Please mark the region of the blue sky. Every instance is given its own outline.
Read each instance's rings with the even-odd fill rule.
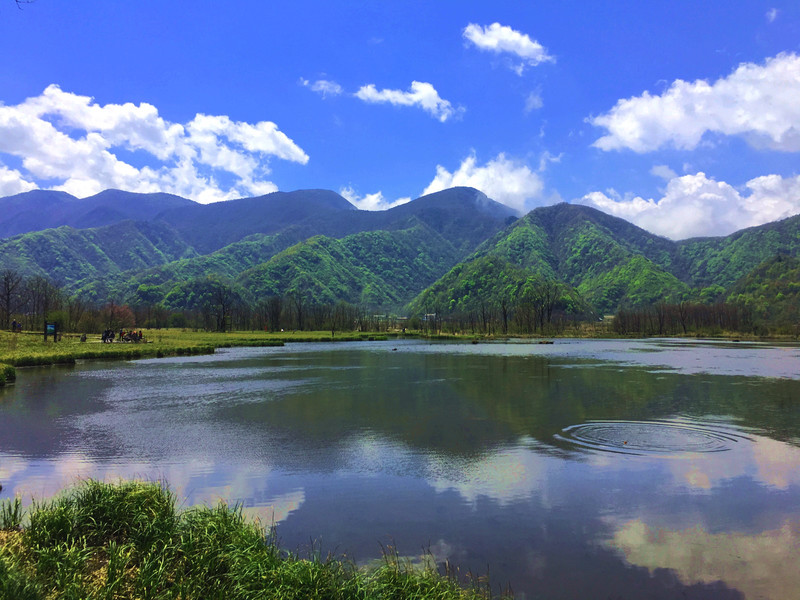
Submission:
[[[168,191],[203,202],[305,188],[332,188],[363,208],[378,209],[453,185],[472,185],[521,212],[560,201],[587,203],[672,239],[723,233],[800,213],[800,5],[796,2],[469,2],[262,2],[38,0],[18,10],[13,0],[0,0],[0,197],[38,187],[62,189],[82,198],[110,187],[140,191]]]

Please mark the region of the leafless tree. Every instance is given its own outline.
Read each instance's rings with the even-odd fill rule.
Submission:
[[[0,274],[0,315],[4,329],[8,329],[10,324],[11,316],[17,309],[21,303],[21,295],[23,279],[21,275],[13,269],[8,268],[3,270]]]
[[[43,325],[43,321],[47,318],[49,311],[58,309],[60,307],[62,296],[61,290],[47,278],[42,276],[34,276],[26,283],[26,311],[32,320],[29,324],[29,328],[34,329]]]

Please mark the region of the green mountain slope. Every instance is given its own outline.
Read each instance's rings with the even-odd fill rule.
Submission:
[[[392,289],[387,286],[373,273],[359,265],[352,253],[342,241],[322,236],[317,236],[283,251],[265,263],[243,273],[237,282],[257,298],[291,294],[302,296],[309,304],[334,303],[341,300],[351,303],[378,306],[398,303],[398,298]]]
[[[86,230],[78,230],[67,226],[25,234],[6,239],[0,240],[0,254],[3,268],[13,268],[25,275],[41,275],[61,284],[68,290],[74,290],[85,282],[112,277],[124,271],[145,269],[154,265],[167,263],[182,257],[195,256],[194,250],[182,241],[175,231],[165,224],[127,221],[110,226]]]
[[[685,270],[677,275],[695,286],[719,285],[726,288],[763,262],[779,254],[796,257],[800,255],[800,214],[780,221],[746,229],[722,238],[705,238],[685,240],[677,243],[678,254]]]
[[[318,290],[310,295],[328,299],[365,303],[374,308],[398,308],[448,270],[461,256],[449,242],[422,223],[405,230],[364,232],[347,236],[341,240],[334,259],[344,261],[354,273],[363,275],[347,278],[347,284],[354,286],[354,291],[333,282],[347,271],[330,262],[330,238],[320,236],[297,242],[298,233],[292,229],[270,236],[257,234],[207,255],[184,259],[138,271],[116,274],[106,278],[104,289],[116,297],[125,299],[133,304],[162,302],[173,290],[186,288],[187,283],[212,276],[222,280],[242,279],[243,290],[249,290],[253,298],[285,293],[291,289]],[[178,304],[186,294],[172,295],[168,303],[174,308],[187,308]],[[96,283],[89,283],[82,290],[95,297],[98,292]],[[291,253],[278,254],[296,245]],[[328,282],[317,286],[312,282]]]
[[[800,259],[783,255],[777,255],[763,262],[744,277],[735,283],[729,291],[728,300],[734,302],[743,304],[753,310],[753,315],[756,320],[765,321],[781,327],[794,328],[800,325]]]
[[[292,294],[302,294],[311,302],[333,303],[341,300],[374,308],[398,308],[447,270],[458,259],[458,253],[449,243],[427,227],[419,225],[408,230],[363,232],[337,240],[323,236],[316,236],[279,253],[266,262],[245,272],[238,278],[237,283],[256,297]]]
[[[464,288],[464,282],[453,276],[456,271],[472,274],[487,267],[485,263],[469,266],[472,261],[495,257],[524,271],[529,276],[560,281],[575,288],[588,303],[604,314],[622,307],[646,306],[660,301],[675,302],[688,298],[702,299],[714,297],[762,262],[778,253],[800,257],[800,216],[741,231],[723,238],[695,239],[676,243],[649,233],[623,220],[585,206],[561,204],[534,210],[481,244],[471,257],[409,305],[409,309],[419,314],[434,296],[438,306],[462,307],[469,305],[470,290]],[[495,266],[503,273],[508,273],[508,266]],[[494,298],[494,291],[488,290],[489,297]]]
[[[448,312],[453,313],[466,313],[480,310],[484,305],[500,306],[504,301],[510,306],[518,301],[523,288],[528,281],[539,279],[531,271],[505,260],[498,256],[483,256],[470,261],[460,263],[414,299],[408,306],[409,314],[422,314]]]
[[[689,291],[689,287],[664,268],[675,263],[677,251],[674,243],[649,233],[623,220],[612,217],[594,209],[578,205],[560,204],[534,210],[482,244],[471,258],[467,259],[463,272],[472,274],[485,270],[491,264],[501,272],[500,279],[513,272],[513,281],[530,278],[559,281],[578,291],[589,304],[599,311],[609,312],[624,304],[645,304],[664,297],[677,297]],[[440,306],[459,307],[470,305],[462,297],[469,291],[461,287],[463,281],[450,279],[438,282],[432,292]],[[408,308],[417,314],[430,299],[429,295],[415,300]],[[496,284],[491,283],[489,294],[492,302],[497,303]],[[500,263],[480,262],[487,258],[498,258]]]
[[[581,295],[589,304],[606,313],[613,311],[620,307],[652,305],[660,301],[678,302],[690,293],[690,288],[670,273],[666,272],[642,255],[631,255],[614,266],[582,279],[577,289]]]
[[[267,261],[281,251],[298,242],[294,236],[282,233],[274,235],[257,234],[216,251],[210,254],[181,259],[142,270],[134,270],[107,277],[105,283],[114,296],[135,304],[142,303],[151,304],[162,302],[167,294],[175,288],[195,280],[203,280],[210,276],[223,280],[233,280],[244,271]],[[91,290],[95,286],[89,282],[79,293]]]

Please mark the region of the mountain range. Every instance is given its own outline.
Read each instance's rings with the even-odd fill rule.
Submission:
[[[63,192],[37,190],[0,199],[0,268],[12,268],[25,275],[45,275],[69,292],[97,302],[160,303],[172,309],[197,308],[197,286],[212,278],[234,287],[243,299],[253,302],[269,296],[302,293],[311,303],[346,301],[376,310],[413,313],[475,311],[482,305],[516,301],[538,281],[559,282],[564,306],[569,310],[606,314],[621,307],[644,306],[663,301],[734,299],[758,305],[761,289],[780,289],[768,303],[770,307],[796,296],[796,268],[790,260],[800,258],[800,216],[743,230],[725,237],[691,239],[676,242],[652,234],[628,222],[585,206],[565,203],[535,209],[521,218],[475,189],[460,187],[430,194],[386,211],[360,211],[339,194],[326,190],[299,190],[205,205],[168,194],[139,194],[111,189],[81,200]]]

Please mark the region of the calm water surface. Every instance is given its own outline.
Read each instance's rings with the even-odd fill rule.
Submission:
[[[557,341],[552,346],[521,343],[457,344],[398,341],[223,350],[212,356],[114,363],[88,362],[67,368],[19,369],[17,384],[0,391],[0,496],[47,497],[81,477],[166,479],[186,505],[224,500],[243,503],[248,513],[275,524],[284,547],[303,551],[311,544],[367,563],[380,555],[381,545],[392,544],[405,556],[428,554],[490,577],[496,589],[510,583],[519,598],[743,598],[800,599],[800,349],[796,346],[668,341]]]

